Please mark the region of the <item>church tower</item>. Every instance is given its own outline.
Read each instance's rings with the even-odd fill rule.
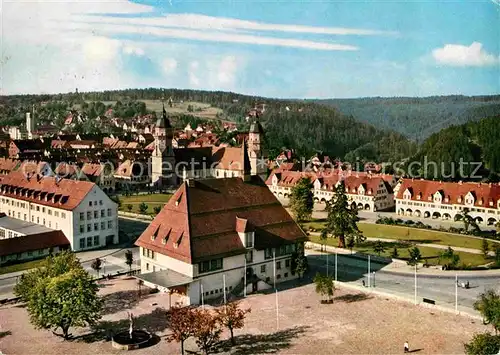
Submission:
[[[259,175],[264,181],[267,177],[267,154],[266,154],[263,146],[264,142],[264,130],[258,119],[251,124],[249,133],[248,142],[248,152],[250,160],[251,168],[251,175]]]
[[[163,106],[162,116],[158,118],[153,135],[154,137],[154,149],[152,153],[151,164],[151,175],[153,184],[159,188],[171,185],[176,185],[177,179],[174,172],[175,170],[175,157],[172,144],[173,134],[173,129],[167,117],[167,114],[164,105]]]

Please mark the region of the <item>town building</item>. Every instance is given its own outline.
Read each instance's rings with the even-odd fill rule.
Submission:
[[[397,214],[403,216],[411,216],[436,219],[453,220],[462,216],[466,209],[472,218],[473,217],[478,224],[495,225],[500,219],[500,185],[491,183],[455,182],[448,182],[412,179],[404,179],[397,185],[395,200]]]
[[[95,183],[36,174],[25,174],[20,171],[14,171],[3,177],[1,182],[0,193],[0,211],[12,218],[46,227],[52,230],[61,230],[70,243],[72,250],[76,251],[92,249],[118,243],[118,225],[117,206]]]
[[[5,213],[0,213],[0,265],[31,260],[48,256],[51,252],[56,253],[70,247],[69,241],[61,230],[54,230],[39,224],[10,217],[5,215]]]
[[[393,209],[395,205],[394,198],[394,193],[391,184],[393,180],[392,176],[366,173],[350,172],[346,172],[335,170],[324,171],[321,173],[284,170],[278,170],[272,172],[266,182],[269,188],[280,201],[285,204],[289,203],[290,196],[293,188],[301,178],[308,177],[313,185],[313,196],[316,208],[323,207],[334,197],[336,187],[342,180],[345,184],[346,194],[350,204],[358,209],[373,212]]]
[[[293,268],[293,255],[298,249],[299,244],[306,240],[306,235],[266,186],[260,177],[250,175],[251,166],[248,157],[245,161],[244,173],[241,177],[216,178],[200,180],[186,179],[136,242],[140,248],[141,272],[140,278],[145,284],[166,292],[182,292],[185,304],[199,304],[202,298],[207,299],[222,297],[224,293],[240,295],[246,287],[248,293],[270,287],[273,283],[297,278]]]

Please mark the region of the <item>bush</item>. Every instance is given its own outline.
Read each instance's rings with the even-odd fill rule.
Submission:
[[[489,333],[484,333],[480,334],[475,334],[471,342],[464,345],[465,351],[468,355],[478,355],[497,354],[500,349],[500,335],[493,335]]]

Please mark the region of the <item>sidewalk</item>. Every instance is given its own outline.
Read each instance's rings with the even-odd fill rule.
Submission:
[[[467,271],[469,270],[441,270],[441,267],[433,266],[424,268],[422,263],[417,266],[418,274],[440,276],[446,276],[458,274],[462,275],[466,273],[470,277],[500,277],[500,269],[479,271],[475,270]],[[402,260],[379,257],[375,255],[370,255],[371,262],[388,264],[382,269],[386,272],[392,272],[402,274],[414,275],[414,266],[408,265],[406,261]],[[305,247],[307,249],[311,249],[317,251],[321,251],[321,247],[325,252],[349,255],[355,258],[367,259],[368,255],[363,253],[355,252],[351,254],[350,250],[329,246],[323,246],[317,243],[306,242]]]

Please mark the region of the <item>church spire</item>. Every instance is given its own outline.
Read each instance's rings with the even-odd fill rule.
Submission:
[[[171,128],[171,125],[169,120],[167,117],[167,113],[163,102],[162,107],[162,117],[158,119],[156,123],[156,127],[163,128]]]
[[[243,169],[243,180],[246,181],[250,181],[251,177],[251,165],[248,151],[247,144],[246,140],[244,140],[242,145],[242,149]]]

